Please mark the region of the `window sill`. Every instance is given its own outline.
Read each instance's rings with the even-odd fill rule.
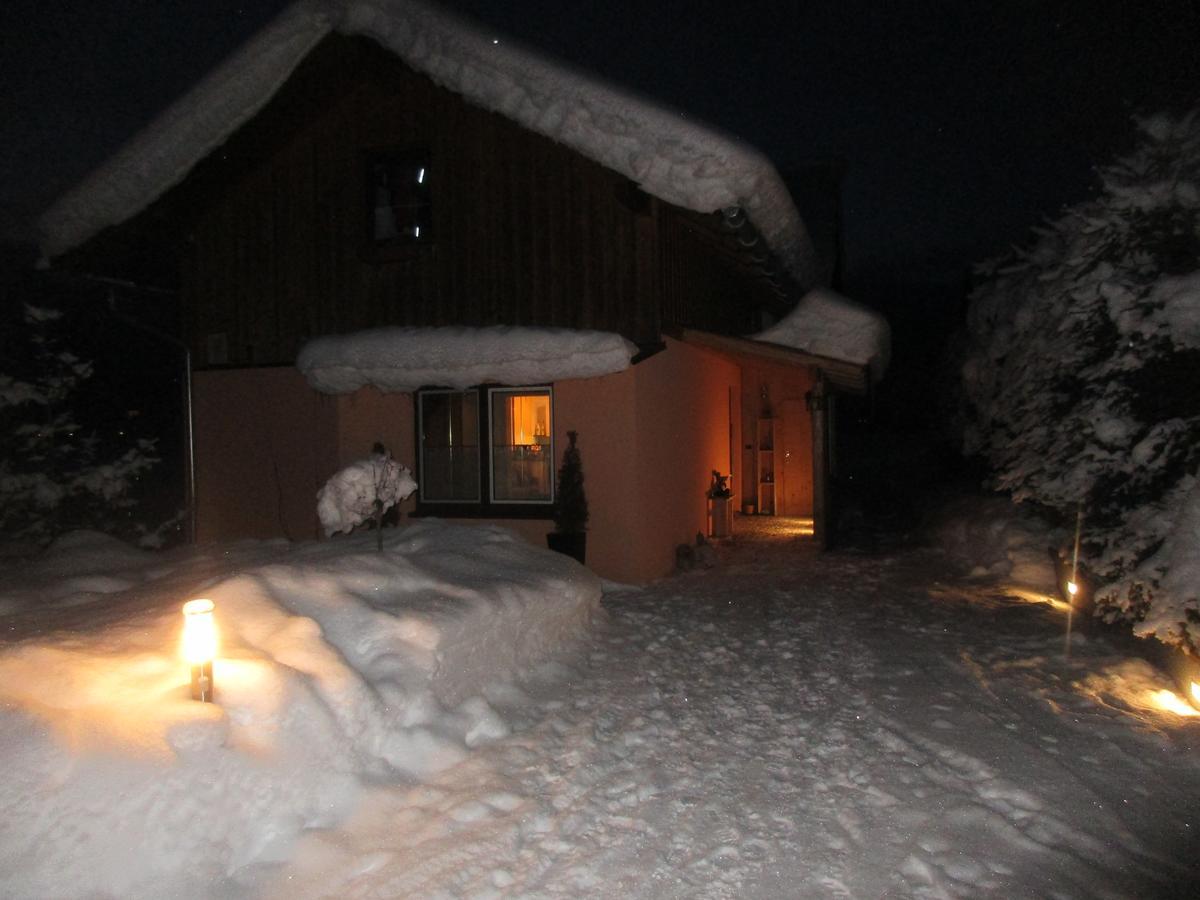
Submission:
[[[413,518],[432,517],[466,519],[511,519],[552,521],[553,511],[551,504],[484,504],[452,503],[423,503],[419,502],[415,510],[408,514]]]

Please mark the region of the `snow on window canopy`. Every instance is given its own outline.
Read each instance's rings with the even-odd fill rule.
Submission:
[[[514,385],[541,384],[562,380],[606,375],[626,369],[638,348],[616,333],[555,328],[491,326],[482,328],[458,327],[419,328],[413,327],[382,328],[314,339],[302,348],[296,365],[315,389],[327,394],[344,394],[370,384],[385,391],[410,392],[424,386],[440,386],[460,389],[487,383]]]
[[[812,354],[864,365],[869,368],[872,381],[879,381],[889,364],[891,345],[890,326],[882,315],[829,289],[818,288],[805,295],[791,312],[776,324],[751,337],[756,340],[782,345]]]

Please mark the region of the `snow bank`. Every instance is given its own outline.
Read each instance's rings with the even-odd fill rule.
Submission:
[[[549,328],[494,326],[483,328],[453,327],[427,328],[383,328],[314,339],[301,349],[296,365],[315,389],[330,394],[349,393],[369,384],[384,390],[406,392],[433,385],[462,389],[490,382],[505,384],[534,384],[612,374],[628,367],[638,348],[617,334],[596,331]]]
[[[879,381],[886,369],[890,359],[891,341],[890,328],[885,318],[877,312],[825,288],[818,288],[807,293],[790,313],[776,324],[752,337],[756,340],[778,344],[818,355],[869,366],[873,381]]]
[[[596,577],[567,557],[534,548],[503,529],[426,522],[387,533],[384,553],[372,550],[374,535],[292,547],[276,544],[236,545],[205,559],[122,556],[119,578],[99,555],[104,541],[83,539],[76,555],[61,547],[58,563],[86,589],[49,603],[57,628],[44,634],[44,585],[31,569],[22,595],[19,571],[6,573],[5,635],[19,641],[0,652],[0,809],[0,853],[9,896],[199,896],[227,892],[254,865],[282,859],[303,830],[332,827],[353,810],[367,784],[380,778],[421,777],[461,760],[470,748],[507,733],[507,725],[479,695],[489,684],[521,673],[560,651],[585,630],[598,605],[600,585]],[[179,657],[180,603],[198,588],[215,602],[221,649],[215,665],[216,705],[188,700],[187,669]],[[205,569],[219,573],[185,592],[179,578]]]
[[[105,227],[132,217],[184,178],[192,167],[262,109],[311,49],[331,31],[370,37],[442,86],[483,107],[562,144],[631,179],[650,194],[687,209],[706,213],[729,207],[742,207],[773,251],[802,286],[814,281],[815,263],[811,240],[783,182],[770,162],[753,148],[687,117],[537,55],[504,38],[481,31],[436,8],[411,0],[302,0],[291,7],[42,217],[43,253],[51,258],[85,241]]]
[[[931,529],[935,543],[973,578],[991,577],[1001,579],[1010,585],[1053,596],[1057,594],[1057,575],[1049,549],[1063,547],[1069,535],[1003,497],[975,497],[961,499],[940,510]]]

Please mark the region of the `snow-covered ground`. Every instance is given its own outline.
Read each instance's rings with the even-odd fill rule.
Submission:
[[[1200,718],[1164,710],[1172,686],[1164,675],[1079,633],[1065,655],[1061,612],[996,571],[962,578],[943,551],[823,555],[784,531],[720,548],[721,564],[636,589],[606,585],[601,613],[594,609],[600,585],[573,562],[487,532],[424,523],[391,533],[381,557],[368,534],[312,545],[242,544],[196,554],[146,556],[89,536],[68,541],[43,561],[0,571],[2,737],[0,864],[7,896],[450,897],[1073,897],[1190,896],[1200,882]],[[216,601],[223,635],[215,706],[186,701],[186,675],[173,653],[179,602],[203,587]]]

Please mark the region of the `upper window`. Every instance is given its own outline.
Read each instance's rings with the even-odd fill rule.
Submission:
[[[550,387],[528,388],[484,388],[465,391],[427,390],[418,393],[418,418],[420,502],[427,505],[453,504],[445,514],[517,515],[534,514],[554,500],[552,394]]]
[[[373,246],[427,243],[433,240],[430,157],[427,151],[406,151],[400,152],[371,154],[367,160],[367,233]]]

